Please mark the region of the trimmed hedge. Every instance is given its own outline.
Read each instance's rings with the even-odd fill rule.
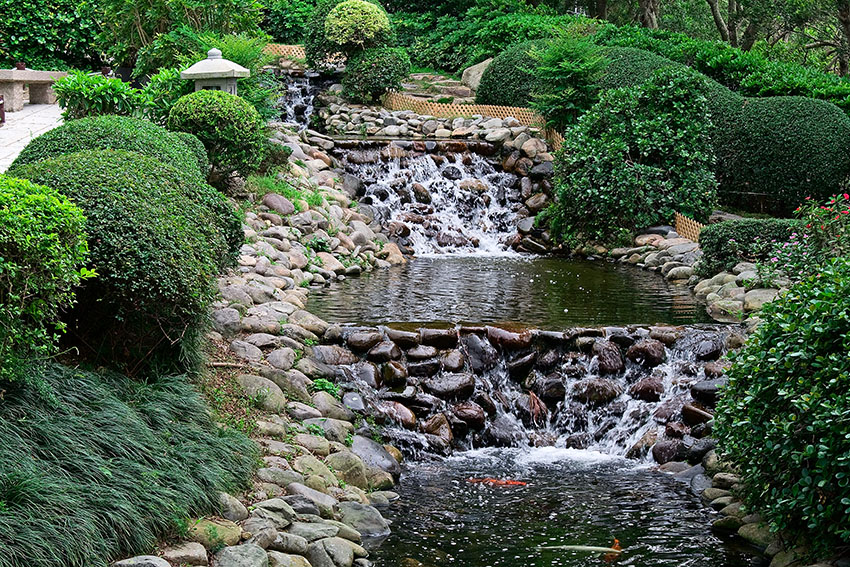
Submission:
[[[201,168],[193,149],[186,144],[184,139],[147,120],[113,115],[104,115],[70,121],[39,136],[29,143],[15,160],[11,167],[16,167],[39,161],[85,150],[125,150],[144,154],[183,171],[192,171],[202,178],[206,178],[206,173]]]
[[[174,105],[169,114],[168,129],[190,133],[198,137],[206,149],[213,169],[213,175],[218,179],[223,179],[235,172],[245,176],[257,170],[264,159],[268,147],[265,123],[252,105],[241,98],[223,91],[209,90],[201,90],[180,98]]]
[[[162,362],[174,364],[196,354],[194,341],[199,335],[215,290],[212,279],[233,255],[243,239],[239,222],[231,208],[228,218],[220,216],[228,205],[220,194],[198,180],[196,175],[184,173],[154,158],[126,151],[100,150],[65,155],[14,168],[13,174],[56,189],[73,200],[86,214],[92,265],[99,275],[78,292],[78,306],[67,316],[76,342],[99,360],[125,363],[129,369],[135,369],[152,356]]]
[[[730,270],[738,263],[744,261],[753,262],[765,259],[762,245],[771,241],[784,242],[788,240],[791,233],[800,226],[799,221],[792,219],[741,219],[721,222],[709,225],[700,232],[699,241],[703,255],[696,267],[697,273],[704,276],[711,276],[720,272]]]
[[[721,190],[721,199],[724,203],[746,209],[788,215],[808,197],[822,201],[839,192],[850,177],[850,118],[833,104],[805,97],[748,98],[740,111],[740,117],[725,134],[725,139],[715,143],[718,160],[718,178]]]
[[[410,60],[405,50],[401,48],[376,48],[365,50],[352,56],[346,67],[346,72],[342,82],[344,95],[355,102],[367,104],[377,100],[386,92],[400,89],[402,80],[406,78],[410,72]]]
[[[255,444],[242,433],[213,423],[206,403],[183,376],[147,376],[138,381],[110,372],[94,372],[52,364],[31,377],[44,381],[57,396],[48,402],[28,388],[8,388],[0,408],[0,540],[3,544],[0,567],[105,567],[111,559],[149,553],[160,539],[171,537],[190,518],[219,513],[218,491],[237,492],[247,487],[259,453]]]
[[[44,358],[54,353],[56,336],[64,330],[59,318],[61,310],[73,304],[75,288],[89,273],[82,267],[88,256],[83,212],[57,190],[0,174],[0,384],[7,381],[28,380],[26,374],[21,372],[21,360]]]
[[[198,167],[202,174],[202,178],[206,179],[210,171],[211,165],[205,146],[197,136],[188,132],[174,132],[193,154],[198,164]]]
[[[321,71],[328,70],[345,61],[348,54],[345,48],[327,38],[325,23],[330,13],[340,4],[350,0],[318,0],[305,29],[304,45],[307,62],[310,67]],[[395,36],[391,28],[373,38],[370,47],[392,46],[395,42]],[[378,0],[364,0],[377,6],[383,11]]]
[[[535,49],[542,49],[548,44],[548,40],[531,40],[512,45],[497,55],[483,73],[479,87],[476,93],[476,104],[483,104],[522,107],[529,106],[537,83],[533,73],[538,62],[529,53]]]
[[[733,363],[727,374],[729,380],[717,407],[715,431],[721,452],[739,467],[744,482],[746,500],[751,509],[757,510],[777,531],[805,536],[809,545],[816,556],[829,556],[850,541],[850,370],[850,259],[840,258],[823,267],[820,273],[795,285],[783,296],[765,306],[760,313],[763,322],[749,338],[744,348],[732,357]]]
[[[376,47],[380,47],[383,41],[390,33],[390,23],[386,12],[379,6],[365,0],[346,0],[333,8],[326,18],[324,25],[326,38],[346,53],[353,53],[360,50]]]

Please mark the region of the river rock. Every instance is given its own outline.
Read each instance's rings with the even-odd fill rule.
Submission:
[[[239,375],[236,380],[240,384],[247,395],[256,400],[259,405],[267,411],[274,412],[279,412],[285,410],[287,401],[280,387],[272,381],[266,378],[259,376],[258,375]]]
[[[517,350],[530,347],[532,342],[533,336],[531,332],[526,331],[521,333],[517,333],[494,327],[487,326],[487,333],[488,339],[495,345],[507,350]]]
[[[295,324],[312,333],[318,336],[322,336],[328,328],[329,324],[308,312],[303,310],[297,310],[289,316],[289,323]]]
[[[608,402],[620,396],[623,392],[623,387],[611,380],[602,378],[589,378],[576,383],[573,391],[575,398],[588,403],[603,403]]]
[[[682,448],[682,442],[677,439],[661,439],[653,446],[652,451],[653,457],[657,463],[662,465],[671,461],[679,460],[679,456]]]
[[[380,332],[372,331],[361,331],[349,334],[346,338],[346,342],[351,349],[357,352],[366,352],[384,339]]]
[[[665,345],[656,339],[641,339],[627,349],[626,357],[633,362],[639,363],[649,367],[655,367],[662,363],[666,357]]]
[[[441,357],[440,362],[442,368],[448,372],[459,372],[463,370],[465,363],[465,358],[459,350],[453,349],[447,352]]]
[[[208,565],[207,551],[201,543],[193,542],[186,542],[165,548],[162,553],[163,558],[170,563],[179,565],[198,566],[204,566]],[[119,562],[115,567],[121,567]]]
[[[221,545],[234,545],[240,541],[242,530],[238,525],[231,521],[222,519],[207,519],[205,518],[193,523],[188,530],[188,539],[201,544],[207,549],[215,548]]]
[[[312,347],[312,352],[311,356],[316,360],[325,364],[334,365],[349,365],[358,362],[359,358],[350,351],[337,345],[317,345]]]
[[[693,426],[713,420],[712,414],[692,404],[684,404],[681,411],[684,422],[689,425]]]
[[[483,408],[474,402],[464,402],[453,407],[454,414],[460,419],[467,423],[470,428],[478,430],[483,429],[486,421],[486,417]]]
[[[390,361],[381,366],[381,375],[383,383],[391,387],[404,385],[408,376],[408,369],[405,365],[398,361]]]
[[[664,391],[663,381],[658,377],[654,376],[650,376],[640,380],[631,386],[628,393],[633,397],[644,401],[653,402],[659,401]]]
[[[359,457],[367,467],[373,467],[389,473],[394,478],[398,478],[402,469],[399,464],[383,446],[368,438],[359,435],[355,435],[351,447],[351,451]]]
[[[713,406],[716,402],[719,396],[719,392],[721,388],[725,387],[728,382],[726,378],[713,378],[697,382],[690,386],[690,391],[692,396],[699,401]]]
[[[276,552],[289,553],[301,555],[306,554],[308,543],[306,539],[297,535],[285,532],[278,532],[278,533],[274,541],[269,545],[268,549]]]
[[[473,375],[462,373],[443,373],[443,374],[425,379],[422,383],[426,390],[440,398],[445,399],[463,399],[468,398],[473,394],[475,387],[475,379]]]
[[[338,502],[335,498],[297,482],[289,484],[286,488],[288,494],[301,495],[311,500],[319,510],[322,517],[333,518]]]
[[[340,518],[342,522],[356,530],[365,538],[383,537],[390,534],[390,530],[389,526],[378,510],[371,506],[353,502],[341,502],[339,505]]]
[[[453,329],[430,329],[424,328],[420,330],[420,340],[421,344],[435,347],[439,349],[446,349],[453,348],[457,345],[458,339],[457,332]]]
[[[234,522],[238,522],[246,519],[249,515],[247,508],[236,498],[224,492],[220,492],[218,498],[220,506],[220,514],[226,519]]]
[[[287,216],[295,212],[295,207],[291,201],[280,195],[275,193],[267,193],[263,198],[262,204],[283,216]]]
[[[697,345],[694,351],[694,353],[697,359],[703,361],[716,360],[722,354],[724,345],[720,339],[715,337],[701,340]]]
[[[516,423],[515,419],[507,415],[501,415],[488,424],[482,435],[482,439],[487,445],[497,447],[505,447],[520,446],[527,442],[526,435],[522,428]]]
[[[312,567],[307,558],[303,557],[299,554],[289,554],[276,551],[269,551],[268,553],[269,567]],[[303,553],[304,554],[308,553],[306,547]]]
[[[745,293],[743,306],[745,312],[759,311],[766,303],[773,301],[777,296],[780,290],[774,289],[755,289]]]
[[[479,373],[492,369],[498,362],[499,358],[499,354],[488,340],[476,334],[469,334],[461,337],[461,342],[471,367],[474,372]]]
[[[598,340],[594,342],[592,352],[597,358],[599,370],[599,374],[617,374],[623,372],[625,368],[621,351],[619,347],[613,342],[606,340]]]
[[[426,433],[436,436],[444,440],[446,444],[451,444],[454,438],[451,427],[447,418],[443,413],[438,413],[422,424],[422,430]]]
[[[313,476],[318,476],[322,478],[328,486],[338,486],[338,481],[334,474],[329,470],[327,466],[312,455],[303,455],[296,458],[292,464],[292,468],[306,477]]]
[[[368,482],[366,476],[366,469],[362,460],[352,452],[348,451],[340,451],[330,455],[325,459],[325,463],[334,470],[339,478],[345,482],[356,487],[364,490],[368,489]]]
[[[431,346],[422,345],[418,345],[407,351],[407,359],[416,361],[434,358],[438,353],[437,349]]]
[[[337,536],[339,528],[328,523],[322,522],[295,522],[287,528],[287,533],[304,539],[308,544],[324,538]]]
[[[368,351],[367,358],[372,361],[378,363],[399,359],[401,356],[401,352],[398,346],[394,342],[387,340],[377,344]]]
[[[419,342],[421,333],[391,329],[387,329],[386,332],[387,338],[397,344],[401,349],[409,349],[415,347]]]
[[[162,558],[155,556],[138,556],[127,559],[113,563],[111,567],[171,567],[168,561]],[[206,554],[204,550],[204,564],[196,563],[193,565],[207,565],[206,560]],[[203,546],[201,546],[201,550],[203,551]]]
[[[417,421],[415,414],[407,407],[400,402],[392,401],[386,401],[383,404],[381,409],[390,419],[400,424],[407,429],[413,429],[416,427]]]
[[[315,425],[320,426],[326,438],[330,441],[340,443],[344,443],[349,435],[353,433],[354,427],[352,423],[348,420],[341,420],[324,417],[320,418],[307,419],[303,421],[304,426]]]
[[[343,421],[353,421],[356,417],[354,413],[328,392],[318,391],[313,394],[312,401],[316,409],[325,417]]]

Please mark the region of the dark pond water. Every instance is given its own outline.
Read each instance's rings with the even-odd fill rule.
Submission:
[[[703,306],[685,286],[673,285],[659,275],[630,266],[601,261],[573,260],[569,259],[455,255],[416,258],[404,266],[372,272],[311,293],[308,307],[311,312],[330,322],[363,324],[394,323],[436,324],[444,323],[495,324],[515,324],[542,329],[553,330],[579,325],[616,325],[666,323],[685,324],[711,321]]]
[[[686,486],[667,475],[638,467],[627,461],[592,452],[567,449],[543,448],[539,449],[489,449],[462,454],[440,463],[415,463],[403,476],[398,489],[402,498],[385,513],[393,521],[392,534],[371,556],[378,567],[441,567],[452,565],[467,567],[578,567],[615,565],[641,567],[751,567],[768,565],[745,550],[732,548],[711,534],[709,526],[716,513],[702,507]],[[586,552],[538,550],[538,546],[569,545],[610,546],[616,537],[624,550],[618,559],[608,563],[600,555]],[[470,483],[466,479],[483,477],[509,478],[527,482],[528,486],[496,487]]]

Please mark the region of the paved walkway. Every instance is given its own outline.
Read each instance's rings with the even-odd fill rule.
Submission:
[[[27,104],[20,112],[6,112],[6,124],[0,128],[0,173],[5,171],[30,140],[47,131],[61,124],[61,109],[58,105],[36,104]]]

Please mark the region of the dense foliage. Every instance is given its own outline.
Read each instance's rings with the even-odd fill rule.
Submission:
[[[101,363],[125,364],[128,370],[138,370],[143,362],[177,362],[183,355],[183,362],[192,363],[206,311],[215,291],[211,280],[230,259],[242,240],[239,220],[221,195],[199,180],[196,171],[185,172],[165,164],[158,159],[127,151],[97,150],[64,155],[12,168],[9,173],[53,188],[66,195],[86,214],[92,268],[99,274],[79,291],[77,306],[67,317],[73,340],[85,353]]]
[[[235,172],[246,176],[258,169],[267,151],[267,140],[265,124],[256,109],[241,98],[222,91],[201,90],[182,97],[173,107],[169,115],[168,126],[172,130],[192,133],[199,138],[206,148],[216,178],[221,179]]]
[[[22,361],[44,360],[55,352],[56,337],[65,329],[60,320],[60,311],[73,303],[75,287],[90,274],[84,267],[89,252],[84,231],[85,219],[81,210],[56,190],[24,180],[0,175],[0,391],[8,381],[28,381],[29,377],[22,370]]]
[[[764,307],[760,315],[764,321],[748,340],[744,349],[734,356],[732,368],[727,371],[729,381],[719,402],[715,430],[723,452],[737,464],[746,483],[747,499],[776,529],[809,535],[816,551],[831,554],[836,547],[850,543],[850,356],[850,260],[843,258],[830,263],[818,274],[794,286],[782,297]]]
[[[764,243],[773,241],[786,242],[799,225],[797,221],[790,219],[774,219],[745,219],[725,221],[709,225],[700,232],[699,241],[703,255],[697,266],[697,272],[704,276],[710,276],[725,270],[730,270],[741,261],[754,262],[764,259],[770,251],[765,248]]]
[[[146,102],[139,89],[133,87],[117,78],[107,78],[100,74],[92,75],[79,71],[75,71],[54,83],[53,88],[59,104],[63,109],[63,117],[67,120],[83,118],[90,116],[107,115],[137,116],[141,114]]]
[[[312,69],[325,70],[345,61],[346,51],[338,44],[327,37],[325,24],[328,17],[335,8],[347,0],[318,0],[316,6],[311,15],[305,31],[304,44],[307,62]],[[371,45],[374,47],[391,45],[392,41],[392,33],[389,29],[387,33],[375,37]],[[378,6],[377,0],[366,0]]]
[[[262,27],[264,31],[270,35],[275,42],[285,44],[299,44],[303,42],[306,26],[315,8],[315,2],[310,0],[273,0],[266,5]]]
[[[400,89],[402,80],[410,74],[410,60],[405,50],[400,48],[376,48],[365,50],[354,55],[348,62],[345,75],[342,82],[344,95],[355,102],[362,103],[370,103],[376,101],[386,92]]]
[[[186,132],[174,132],[173,134],[178,137],[194,156],[203,179],[207,178],[209,174],[211,165],[205,147],[198,137],[193,134]]]
[[[533,92],[537,90],[533,72],[538,62],[531,54],[533,49],[545,47],[546,42],[541,40],[518,43],[509,47],[496,56],[483,73],[476,95],[476,103],[481,104],[526,107],[530,104]]]
[[[100,57],[94,42],[98,32],[97,24],[93,17],[91,5],[77,0],[28,0],[24,2],[17,0],[0,0],[0,68],[9,68],[17,61],[24,61],[30,69],[47,69],[90,68],[100,63]]]
[[[218,492],[243,489],[258,457],[255,444],[242,434],[212,423],[204,401],[183,376],[149,377],[136,381],[110,372],[96,373],[52,364],[32,378],[45,381],[57,397],[50,404],[27,388],[8,388],[0,405],[0,514],[0,541],[4,542],[0,562],[1,567],[91,567],[107,565],[108,559],[151,552],[158,540],[175,532],[179,522],[219,511]]]
[[[206,178],[206,173],[202,170],[195,152],[179,136],[147,120],[107,115],[70,121],[36,138],[26,146],[13,163],[13,167],[22,165],[84,150],[111,149],[132,151],[153,157],[184,172],[193,172],[202,179]]]
[[[715,144],[718,161],[718,179],[720,183],[721,199],[724,203],[772,213],[789,214],[808,196],[820,200],[828,198],[842,188],[850,175],[850,119],[838,107],[825,102],[803,97],[771,97],[747,99],[742,108],[740,117],[725,133],[728,140]]]
[[[565,133],[565,141],[556,158],[556,203],[550,211],[553,233],[569,242],[594,239],[611,242],[626,231],[670,221],[675,210],[704,221],[716,203],[716,184],[712,171],[714,160],[710,139],[711,123],[707,116],[704,79],[695,73],[679,70],[661,70],[639,88],[615,89],[603,93],[599,102]]]
[[[381,7],[365,0],[345,0],[334,7],[327,15],[324,25],[326,39],[334,44],[343,52],[349,55],[361,50],[381,46],[390,34],[390,25],[388,17]]]

